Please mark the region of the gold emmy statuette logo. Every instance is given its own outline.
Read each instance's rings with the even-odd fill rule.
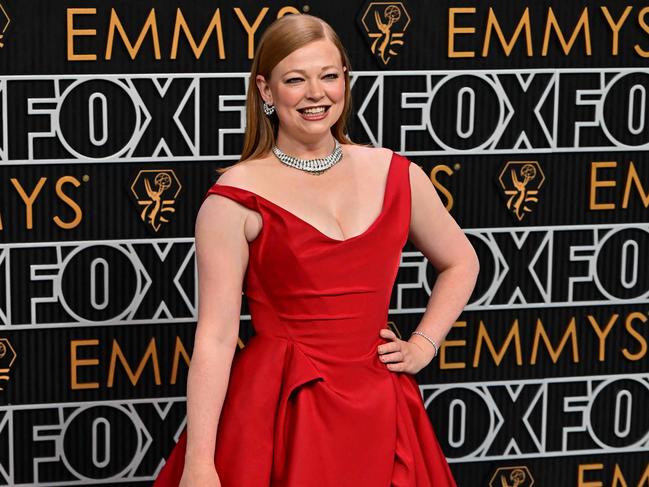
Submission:
[[[386,66],[391,58],[398,54],[397,49],[404,44],[403,37],[411,19],[402,2],[370,2],[365,9],[360,22],[370,43],[370,47],[373,54]]]
[[[534,484],[534,480],[529,470],[526,466],[520,466],[516,467],[504,467],[498,468],[490,480],[489,487],[532,487]]]
[[[508,161],[505,165],[498,178],[502,189],[504,193],[508,198],[506,204],[508,209],[521,221],[527,213],[532,211],[531,205],[538,202],[538,193],[545,180],[545,176],[538,161]]]
[[[0,338],[0,391],[4,390],[3,385],[9,381],[10,377],[9,373],[17,355],[8,339],[4,338]]]
[[[181,185],[173,170],[164,169],[162,170],[141,170],[134,180],[131,186],[132,193],[138,205],[142,207],[140,214],[141,220],[146,223],[157,232],[163,223],[169,223],[168,214],[175,212],[174,204],[181,190]]]
[[[0,48],[4,47],[4,33],[9,25],[11,21],[9,15],[4,7],[0,2]]]

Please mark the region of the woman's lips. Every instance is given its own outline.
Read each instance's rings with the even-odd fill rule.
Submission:
[[[307,113],[303,111],[298,110],[303,119],[310,121],[315,121],[323,119],[327,116],[328,111],[330,107],[328,106],[323,107],[325,108],[323,112],[319,113]]]

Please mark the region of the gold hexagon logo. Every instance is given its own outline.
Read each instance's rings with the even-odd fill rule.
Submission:
[[[539,191],[545,180],[545,176],[541,167],[538,161],[508,161],[503,168],[498,178],[502,190],[507,199],[506,206],[519,221],[523,220],[526,214],[533,211],[532,206],[539,202],[538,197]]]
[[[517,466],[513,467],[501,467],[496,470],[489,483],[489,487],[532,487],[534,484],[534,480],[529,470],[526,466]]]
[[[173,170],[167,169],[154,169],[150,170],[141,170],[134,179],[131,188],[131,192],[137,205],[141,206],[140,219],[156,232],[160,229],[161,225],[170,221],[168,215],[175,212],[174,205],[182,187],[178,179]]]
[[[4,6],[0,2],[0,48],[4,47],[4,34],[11,21],[11,20]]]
[[[17,356],[16,352],[7,338],[0,338],[0,391],[4,390],[3,385],[10,380],[10,370]]]
[[[370,2],[364,10],[362,15],[360,16],[359,23],[363,30],[369,43],[371,51],[382,64],[384,66],[388,64],[391,59],[398,55],[398,51],[404,44],[404,34],[411,20],[410,16],[402,2]]]

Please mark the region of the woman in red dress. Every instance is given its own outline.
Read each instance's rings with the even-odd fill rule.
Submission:
[[[473,248],[441,202],[428,176],[414,163],[390,150],[353,144],[346,134],[346,123],[351,106],[348,58],[337,35],[327,23],[311,15],[287,15],[274,22],[263,34],[254,58],[247,98],[247,125],[241,161],[228,168],[209,190],[197,216],[195,238],[199,284],[198,322],[187,388],[187,425],[159,474],[154,486],[211,487],[444,487],[456,485],[428,417],[414,374],[428,365],[471,294],[479,268]],[[414,333],[404,341],[386,326],[390,298],[404,244],[410,240],[439,272],[427,309]],[[242,289],[247,297],[255,334],[241,351],[237,349]]]

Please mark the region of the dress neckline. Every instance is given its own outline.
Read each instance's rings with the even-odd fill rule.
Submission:
[[[334,238],[324,233],[314,225],[274,202],[250,190],[235,186],[215,183],[216,187],[230,188],[234,190],[250,194],[272,207],[308,227],[325,240],[333,243],[342,244],[359,239],[369,234],[379,223],[383,217],[386,209],[388,196],[391,186],[392,173],[396,156],[396,152],[392,151],[392,153],[388,169],[387,176],[383,193],[383,198],[380,213],[364,231],[356,235],[343,239]]]

